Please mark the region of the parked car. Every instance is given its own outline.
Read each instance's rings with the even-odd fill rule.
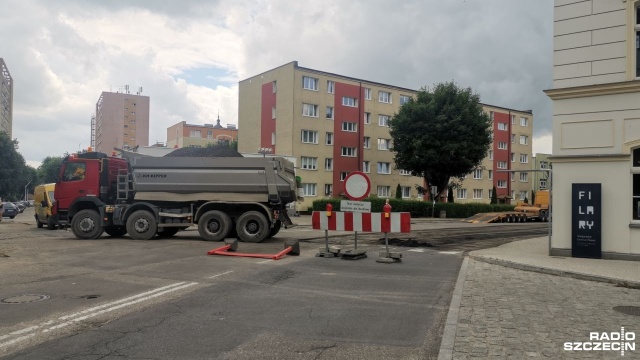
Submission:
[[[9,202],[6,202],[2,205],[4,205],[4,212],[2,216],[3,217],[8,217],[12,219],[20,213],[19,209],[13,203]]]
[[[26,207],[22,202],[19,201],[17,202],[12,203],[18,208],[20,214],[21,213],[22,213]]]

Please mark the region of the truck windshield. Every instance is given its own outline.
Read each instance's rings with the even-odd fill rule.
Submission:
[[[73,163],[67,163],[63,176],[63,181],[67,182],[68,181],[79,181],[84,179],[86,168],[86,164],[83,162],[75,162]]]

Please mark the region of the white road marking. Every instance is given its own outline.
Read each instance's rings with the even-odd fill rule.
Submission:
[[[269,263],[275,261],[271,259],[266,259],[268,260],[261,261],[256,263],[260,264],[264,264]]]
[[[459,254],[462,252],[458,251],[442,251],[438,252],[441,254],[452,255]]]
[[[135,295],[122,299],[88,309],[58,318],[58,320],[68,320],[42,330],[42,334],[62,328],[75,322],[79,322],[89,318],[129,306],[148,300],[182,289],[199,284],[196,282],[187,283],[185,282],[180,282],[158,288]],[[37,330],[55,323],[55,320],[51,320],[38,325],[33,326],[18,330],[8,334],[0,336],[0,341],[16,335],[28,334],[13,339],[0,344],[0,348],[8,346],[37,335]],[[219,276],[232,272],[230,271],[225,273],[216,275]]]
[[[233,272],[231,269],[230,271],[226,271],[226,272],[215,275],[208,277],[206,278],[211,279],[212,279],[217,277],[225,275]]]
[[[411,249],[406,251],[411,252],[417,252],[421,253],[426,251],[423,249]]]

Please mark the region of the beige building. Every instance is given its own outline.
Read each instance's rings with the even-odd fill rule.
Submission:
[[[587,248],[576,235],[584,230],[581,224],[576,225],[572,218],[582,219],[584,209],[575,206],[576,195],[572,191],[587,184],[599,184],[601,206],[587,214],[592,219],[586,219],[587,229],[600,229],[602,258],[640,259],[640,50],[638,43],[640,36],[640,0],[555,0],[554,17],[554,74],[553,89],[545,91],[553,101],[553,222],[550,254],[564,256]],[[587,238],[597,245],[597,237],[592,239],[588,233]]]
[[[0,130],[8,134],[10,138],[12,138],[13,102],[13,80],[4,60],[0,57]]]
[[[344,195],[344,179],[351,171],[364,171],[371,178],[371,194],[381,197],[394,197],[397,185],[401,186],[401,197],[407,199],[422,199],[423,195],[418,193],[416,185],[424,186],[423,178],[409,176],[408,172],[395,168],[388,122],[401,105],[416,94],[414,90],[301,67],[295,61],[241,81],[239,85],[239,139],[238,150],[243,153],[257,153],[261,149],[271,149],[271,153],[296,158],[297,173],[302,179],[305,196],[304,203],[297,208],[304,210],[316,199]],[[519,111],[486,105],[484,109],[494,117],[494,142],[491,155],[483,162],[484,168],[469,175],[456,193],[459,202],[489,202],[493,184],[500,184],[496,191],[507,201],[512,197],[517,197],[531,189],[529,175],[515,174],[512,182],[509,173],[497,170],[530,169],[533,117],[531,111]]]
[[[541,171],[536,171],[532,173],[533,179],[532,186],[533,184],[532,190],[536,192],[542,190],[550,190],[549,174],[548,170],[551,170],[550,154],[537,153],[534,158],[532,170],[543,170]]]
[[[103,152],[109,154],[116,148],[121,149],[132,148],[136,146],[149,146],[149,116],[150,98],[146,96],[129,94],[128,92],[124,93],[103,92],[97,102],[95,116],[92,120],[92,144],[98,152]]]
[[[213,143],[229,143],[238,140],[238,131],[235,125],[230,124],[225,128],[220,124],[220,120],[218,117],[216,125],[209,124],[200,125],[188,124],[184,121],[173,125],[167,129],[167,148],[197,147],[204,147],[208,144]]]

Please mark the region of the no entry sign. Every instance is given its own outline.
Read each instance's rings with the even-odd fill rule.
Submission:
[[[344,182],[345,189],[345,193],[349,199],[357,201],[361,200],[365,198],[369,195],[371,189],[371,185],[370,180],[366,174],[360,171],[356,171],[348,174]]]

